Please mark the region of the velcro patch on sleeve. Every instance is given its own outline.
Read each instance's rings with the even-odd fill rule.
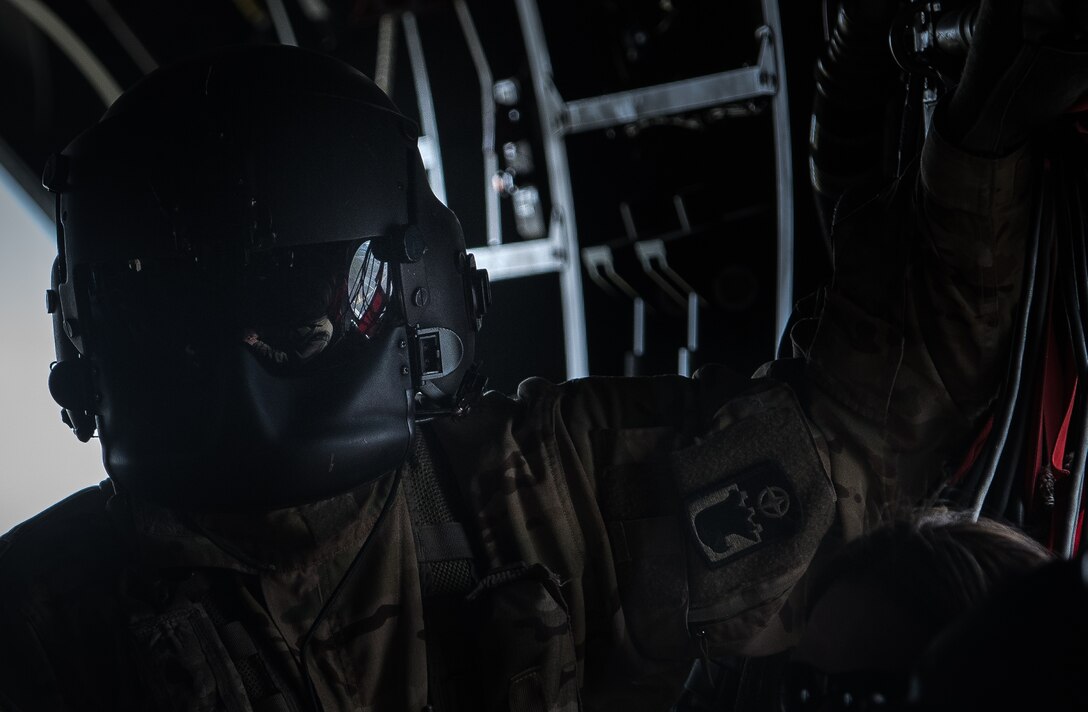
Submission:
[[[751,389],[728,400],[717,413],[709,431],[690,446],[670,454],[668,469],[678,490],[688,541],[687,569],[689,596],[687,615],[689,626],[697,626],[711,636],[710,623],[726,621],[756,609],[770,609],[800,580],[834,517],[835,493],[806,417],[789,386],[770,380],[753,382]]]
[[[794,535],[801,520],[801,505],[787,476],[775,462],[761,463],[741,474],[728,483],[718,485],[686,500],[686,508],[691,530],[708,564],[715,567],[754,552],[774,542]]]

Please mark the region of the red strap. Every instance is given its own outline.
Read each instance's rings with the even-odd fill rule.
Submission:
[[[1030,510],[1037,511],[1039,491],[1039,479],[1050,466],[1061,429],[1060,423],[1070,401],[1065,398],[1066,393],[1064,360],[1059,357],[1060,352],[1054,327],[1054,310],[1063,308],[1061,304],[1055,305],[1052,295],[1048,303],[1042,355],[1037,389],[1033,395],[1034,401],[1028,433],[1035,432],[1034,442],[1026,443],[1028,450],[1025,460],[1026,470],[1024,474],[1024,496]],[[1064,452],[1064,443],[1058,463],[1059,470]]]
[[[986,422],[965,455],[964,459],[960,465],[950,478],[950,484],[959,484],[971,470],[983,451],[986,445],[993,428],[994,420],[992,415]]]
[[[1079,383],[1072,355],[1071,335],[1065,329],[1055,329],[1055,323],[1064,323],[1064,303],[1052,301],[1049,306],[1044,345],[1037,440],[1038,448],[1029,462],[1031,469],[1025,482],[1029,511],[1044,515],[1049,527],[1046,538],[1049,548],[1054,550],[1057,544],[1056,536],[1062,529],[1061,523],[1069,507],[1069,471],[1065,466],[1070,427]],[[1045,487],[1038,487],[1038,481],[1045,474],[1053,480]],[[1079,531],[1075,536],[1075,546],[1079,539]],[[1044,504],[1044,498],[1053,500]]]
[[[1068,403],[1057,437],[1052,448],[1051,460],[1051,465],[1053,469],[1062,471],[1068,474],[1065,469],[1064,462],[1067,445],[1068,432],[1071,422],[1074,406],[1077,388],[1079,384],[1078,378],[1074,378],[1073,383],[1072,392],[1069,396]]]
[[[1073,380],[1073,393],[1070,395],[1068,405],[1049,459],[1049,463],[1056,483],[1066,480],[1070,474],[1069,470],[1065,469],[1064,464],[1067,445],[1068,432],[1072,418],[1076,389],[1079,384],[1078,379]],[[1068,507],[1068,500],[1071,495],[1067,487],[1055,487],[1055,502],[1051,517],[1051,524],[1048,539],[1048,547],[1056,551],[1057,542],[1055,537],[1062,527],[1058,525],[1064,517]],[[1083,511],[1081,511],[1078,518],[1077,528],[1074,537],[1074,554],[1079,546],[1081,524],[1083,519]]]
[[[1047,307],[1047,318],[1039,373],[1033,401],[1027,436],[1023,491],[1029,515],[1048,528],[1043,537],[1050,549],[1054,549],[1060,520],[1068,509],[1068,482],[1069,472],[1064,465],[1078,382],[1072,355],[1071,337],[1067,330],[1055,326],[1065,323],[1063,302],[1054,300],[1052,294]],[[1044,477],[1051,481],[1041,482]]]

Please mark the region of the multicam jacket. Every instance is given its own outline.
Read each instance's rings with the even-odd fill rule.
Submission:
[[[16,710],[307,710],[318,700],[324,710],[491,710],[666,709],[675,691],[669,685],[696,655],[772,651],[795,631],[801,577],[821,544],[858,536],[896,502],[914,500],[930,488],[992,402],[1003,372],[1029,219],[1027,151],[994,161],[965,156],[932,135],[918,170],[867,203],[844,207],[837,225],[835,277],[818,318],[800,322],[793,333],[801,359],[773,366],[751,380],[706,368],[697,378],[587,379],[556,385],[529,379],[513,397],[488,393],[468,417],[421,426],[402,470],[332,500],[276,512],[212,515],[167,510],[104,487],[80,492],[0,539],[0,707]]]

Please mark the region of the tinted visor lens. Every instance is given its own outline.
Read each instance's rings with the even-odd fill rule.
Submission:
[[[368,341],[380,332],[393,298],[392,275],[388,265],[373,256],[369,240],[246,251],[235,255],[216,253],[179,257],[129,260],[126,264],[99,265],[93,269],[92,298],[101,311],[98,320],[111,344],[126,343],[131,350],[153,358],[180,359],[191,369],[212,363],[223,350],[241,344],[268,368],[286,372],[316,367],[342,346]]]

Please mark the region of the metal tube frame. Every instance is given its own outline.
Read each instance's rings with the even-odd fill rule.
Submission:
[[[298,42],[296,37],[285,5],[283,0],[266,0],[267,6],[271,20],[279,42],[283,45],[294,46],[298,46]]]
[[[772,99],[772,119],[774,123],[777,197],[777,257],[774,353],[778,353],[781,340],[788,337],[785,332],[793,307],[794,247],[793,188],[793,162],[784,51],[782,43],[781,21],[779,11],[779,0],[761,0],[765,25],[759,32],[768,34],[774,54],[774,79],[776,90]]]
[[[465,0],[455,0],[454,7],[477,74],[481,96],[482,136],[482,147],[484,166],[484,180],[487,245],[502,245],[502,232],[499,195],[492,185],[492,179],[498,172],[498,160],[496,152],[496,110],[493,90],[494,78],[484,50]]]
[[[110,106],[121,93],[120,86],[108,70],[89,48],[53,10],[40,0],[9,0],[10,4],[20,12],[58,47],[84,77],[106,107]]]
[[[448,204],[447,199],[436,115],[422,43],[417,22],[414,13],[406,11],[401,17],[418,106],[422,131],[433,161],[432,165],[428,166],[428,181],[434,194],[444,205]]]
[[[145,75],[158,68],[158,64],[147,48],[131,28],[117,12],[109,0],[87,0],[90,6],[136,65]]]
[[[566,378],[577,378],[589,375],[588,353],[581,272],[573,194],[561,120],[562,102],[553,83],[551,62],[536,0],[514,0],[528,57],[529,68],[543,134],[544,151],[547,168],[552,207],[548,241],[552,243],[554,254],[562,260],[560,278],[565,344]]]
[[[727,97],[730,102],[775,95],[773,57],[761,50],[758,66],[732,70],[706,76],[568,102],[562,115],[562,123],[565,133],[578,133],[606,128],[633,122],[641,119],[658,117],[715,106],[722,103],[722,97]]]
[[[547,239],[511,244],[493,243],[489,227],[489,247],[472,249],[480,266],[488,269],[495,280],[555,271],[560,275],[567,373],[568,379],[589,375],[581,270],[573,195],[565,143],[565,135],[617,125],[650,116],[660,116],[763,96],[770,96],[775,140],[777,253],[774,351],[783,337],[793,305],[794,240],[792,151],[784,57],[778,0],[762,0],[764,24],[757,32],[762,42],[757,66],[610,95],[565,102],[554,85],[549,53],[536,0],[514,0],[524,41],[542,132],[553,209]]]
[[[382,91],[388,95],[392,96],[395,67],[396,39],[396,19],[392,13],[386,13],[379,18],[377,40],[377,46],[375,62],[374,81]]]

